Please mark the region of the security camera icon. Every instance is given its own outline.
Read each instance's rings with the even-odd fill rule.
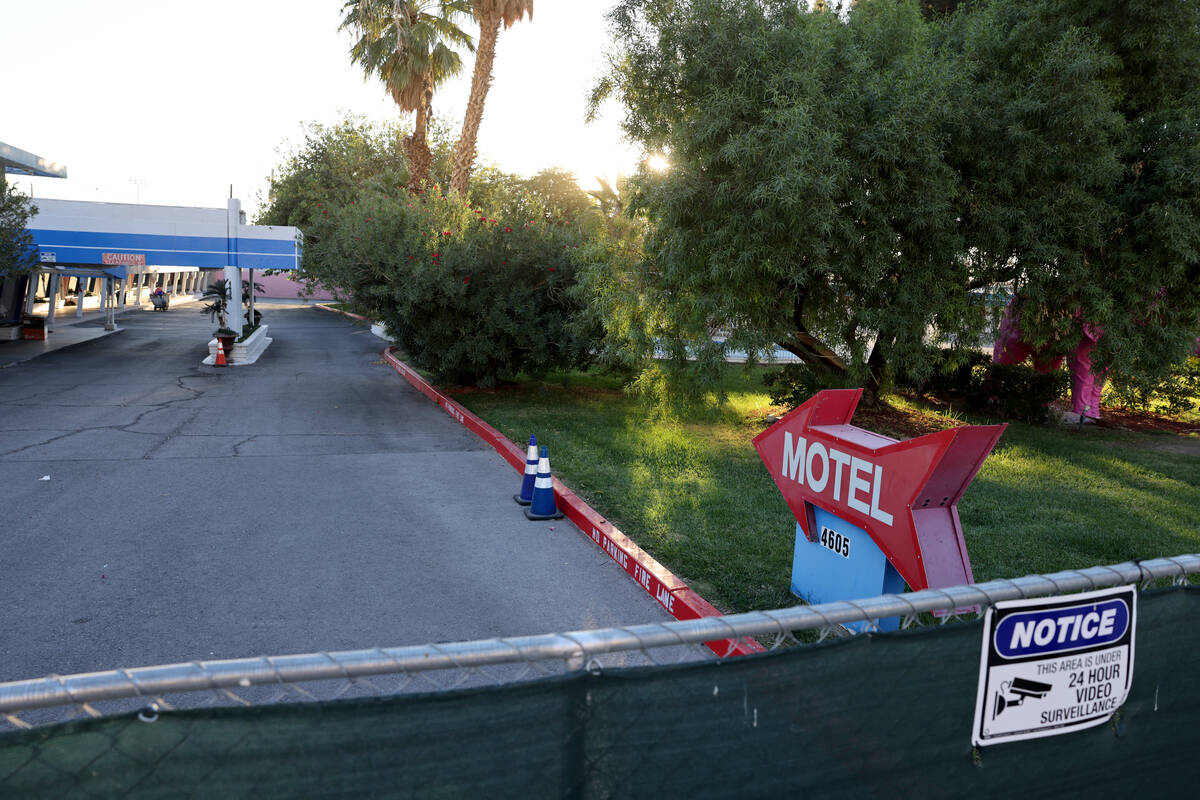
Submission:
[[[997,692],[994,707],[993,720],[1007,708],[1022,705],[1027,698],[1043,699],[1052,689],[1054,685],[1022,678],[1015,678],[1011,681],[1007,681],[1000,684],[1001,690]]]

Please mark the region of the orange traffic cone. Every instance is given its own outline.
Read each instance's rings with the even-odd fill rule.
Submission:
[[[214,364],[215,367],[219,366],[222,367],[227,366],[227,363],[222,341],[219,337],[217,340],[218,344],[218,348]]]

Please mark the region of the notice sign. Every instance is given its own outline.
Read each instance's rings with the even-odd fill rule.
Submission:
[[[102,264],[106,266],[145,266],[146,262],[145,255],[140,253],[112,253],[104,252],[102,255]]]
[[[977,746],[1056,735],[1106,723],[1124,702],[1132,683],[1136,618],[1136,588],[1128,586],[1063,597],[1000,602],[986,612],[972,741]]]

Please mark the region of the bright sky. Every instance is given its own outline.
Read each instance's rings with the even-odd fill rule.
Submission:
[[[9,175],[9,180],[36,197],[222,207],[231,187],[252,216],[284,147],[300,141],[305,122],[333,123],[347,110],[380,120],[397,118],[398,110],[376,79],[368,83],[348,58],[350,35],[337,32],[343,0],[215,0],[189,4],[178,0],[59,0],[5,3],[0,58],[0,141],[67,166],[68,180]],[[612,105],[593,125],[585,125],[586,96],[603,67],[608,30],[603,17],[615,0],[536,0],[534,18],[502,31],[478,144],[481,160],[492,161],[507,171],[527,175],[553,165],[573,171],[585,186],[595,186],[594,176],[631,172],[639,153],[620,138],[620,110]],[[459,129],[469,90],[472,59],[468,56],[463,74],[434,96],[434,113]]]

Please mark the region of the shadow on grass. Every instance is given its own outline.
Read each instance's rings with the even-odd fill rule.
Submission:
[[[739,611],[795,604],[789,589],[795,521],[750,441],[759,429],[736,415],[721,414],[702,420],[672,421],[648,413],[643,403],[594,383],[567,387],[534,383],[500,394],[472,393],[458,399],[522,446],[532,433],[549,448],[555,473],[630,537],[723,611]],[[959,505],[976,581],[1200,551],[1200,459],[1130,447],[1142,435],[1090,430],[1082,433],[1014,423]]]
[[[1083,439],[1052,431],[1012,429],[1013,440],[993,454],[959,506],[977,581],[1200,551],[1200,464],[1192,457],[1158,453],[1121,445],[1124,437]]]

